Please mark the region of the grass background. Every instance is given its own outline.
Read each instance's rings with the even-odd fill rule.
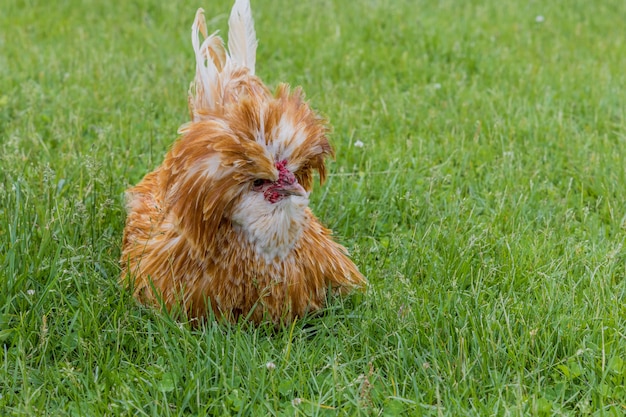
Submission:
[[[137,305],[117,284],[119,251],[124,218],[123,191],[160,163],[180,124],[187,122],[186,91],[195,70],[189,36],[195,8],[204,6],[211,27],[225,30],[230,1],[209,2],[140,0],[135,2],[4,0],[0,26],[0,415],[534,415],[619,416],[626,412],[626,171],[623,154],[626,146],[626,44],[623,28],[626,6],[622,0],[537,2],[487,1],[252,1],[259,44],[257,72],[271,87],[282,81],[303,86],[313,106],[331,118],[337,155],[328,183],[313,194],[312,208],[350,249],[371,284],[366,294],[332,301],[323,315],[304,318],[285,330],[209,324],[197,331]]]

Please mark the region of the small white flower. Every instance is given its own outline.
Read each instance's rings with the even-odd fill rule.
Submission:
[[[358,140],[354,143],[354,147],[361,148],[363,148],[364,144],[362,141]]]
[[[270,361],[271,362],[267,362],[265,366],[266,366],[267,370],[272,371],[276,368],[276,367],[275,363],[274,363]]]
[[[545,20],[544,16],[542,15],[537,15],[535,19],[535,22],[539,23],[543,23]]]
[[[35,294],[35,290],[34,289],[30,289],[26,291],[27,295],[32,296]]]
[[[439,83],[435,83],[434,82],[433,87],[435,90],[441,89],[442,85]]]
[[[297,397],[292,400],[292,405],[295,407],[299,406],[302,402],[302,399]]]

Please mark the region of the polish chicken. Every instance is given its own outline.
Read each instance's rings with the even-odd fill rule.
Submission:
[[[176,306],[191,320],[206,318],[212,311],[216,317],[232,321],[246,319],[256,323],[266,321],[286,323],[324,306],[329,289],[343,293],[364,288],[367,283],[343,247],[332,240],[330,231],[322,226],[308,206],[316,171],[322,184],[326,176],[325,159],[334,154],[327,138],[328,127],[325,120],[310,108],[299,88],[293,90],[281,83],[273,95],[255,74],[257,41],[248,0],[236,0],[229,19],[228,49],[216,32],[208,37],[203,10],[198,9],[192,28],[192,43],[195,54],[196,74],[190,88],[188,101],[191,121],[179,129],[180,135],[160,166],[127,191],[127,218],[123,237],[121,282],[130,287],[138,300],[149,305],[162,305],[171,310]]]

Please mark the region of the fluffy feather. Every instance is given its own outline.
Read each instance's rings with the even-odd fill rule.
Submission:
[[[191,122],[178,129],[181,135],[158,168],[127,192],[127,217],[123,241],[121,280],[133,288],[135,297],[147,304],[163,304],[169,309],[180,304],[191,318],[203,318],[211,308],[216,315],[233,321],[243,316],[257,323],[265,319],[275,322],[288,322],[324,305],[329,286],[343,293],[366,285],[366,281],[341,245],[332,240],[330,231],[322,226],[308,207],[308,197],[313,187],[313,173],[318,171],[321,185],[326,177],[325,158],[334,154],[327,138],[327,122],[312,111],[299,88],[293,91],[283,83],[273,95],[254,74],[256,39],[248,0],[237,0],[230,18],[229,52],[217,34],[208,37],[202,9],[198,10],[192,29],[192,44],[196,57],[196,76],[190,87],[189,102]]]
[[[228,48],[232,59],[235,64],[241,66],[248,68],[250,75],[255,75],[255,67],[257,43],[256,35],[250,8],[249,0],[236,0],[231,12],[229,20]]]

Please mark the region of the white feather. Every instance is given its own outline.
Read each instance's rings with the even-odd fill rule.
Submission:
[[[203,8],[198,8],[192,27],[192,45],[194,50],[196,61],[196,76],[191,88],[190,94],[193,110],[204,108],[213,108],[218,98],[213,95],[218,84],[218,70],[208,50],[212,42],[217,36],[217,32],[207,37],[207,31]],[[200,44],[200,34],[204,40]]]
[[[250,191],[239,202],[234,208],[231,219],[236,230],[252,244],[257,255],[268,263],[273,263],[276,259],[283,260],[290,253],[300,238],[306,225],[310,222],[306,211],[309,201],[308,196],[292,196],[275,203],[270,203],[264,199],[263,193]]]
[[[255,72],[256,50],[258,44],[254,27],[254,23],[251,12],[249,0],[236,0],[230,15],[229,22],[228,47],[231,60],[237,64],[248,68],[252,76]]]

